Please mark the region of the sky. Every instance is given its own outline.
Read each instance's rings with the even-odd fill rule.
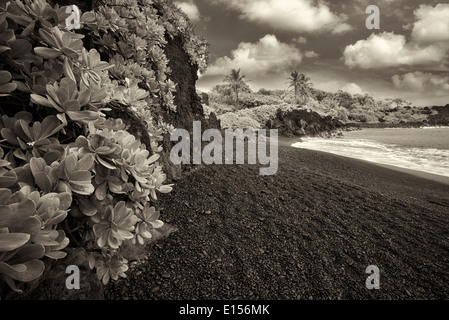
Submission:
[[[231,69],[240,69],[252,90],[267,89],[288,89],[287,79],[292,71],[296,70],[309,76],[314,87],[329,92],[341,90],[354,94],[371,94],[375,99],[402,98],[417,106],[444,105],[449,104],[449,2],[428,0],[343,0],[335,1],[313,0],[178,0],[177,3],[195,26],[196,34],[204,36],[210,44],[210,55],[211,61],[207,70],[197,81],[197,89],[208,92],[214,85],[221,84]],[[379,8],[379,29],[368,29],[366,25],[367,18],[373,24],[372,12],[366,9],[373,4]]]

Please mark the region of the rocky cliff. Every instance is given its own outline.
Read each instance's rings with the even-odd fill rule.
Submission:
[[[268,129],[278,129],[280,134],[288,137],[297,136],[316,136],[329,137],[335,134],[338,134],[344,126],[343,123],[329,116],[324,117],[313,111],[301,109],[290,111],[284,111],[278,108],[276,118],[267,122],[265,127]]]

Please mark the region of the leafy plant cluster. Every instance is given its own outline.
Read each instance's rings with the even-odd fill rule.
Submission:
[[[386,99],[377,101],[368,95],[352,95],[346,92],[340,91],[333,93],[326,92],[310,88],[310,97],[298,104],[293,92],[278,90],[261,89],[257,92],[242,90],[239,96],[240,102],[238,109],[234,104],[234,94],[229,90],[225,90],[226,85],[217,85],[210,94],[210,112],[215,112],[221,121],[222,125],[231,128],[238,128],[241,124],[254,128],[255,122],[259,124],[259,128],[263,128],[268,120],[275,118],[277,108],[287,112],[296,109],[310,109],[325,117],[329,116],[346,124],[356,124],[365,123],[374,124],[395,125],[411,123],[425,123],[428,119],[430,113],[423,108],[411,107],[409,103],[400,99]]]
[[[167,111],[175,111],[173,96],[177,86],[169,79],[168,62],[163,50],[166,35],[173,37],[181,34],[186,40],[184,46],[190,54],[191,62],[204,67],[204,44],[191,34],[192,29],[183,13],[169,1],[104,0],[98,10],[84,13],[81,18],[81,30],[68,30],[65,23],[67,18],[66,7],[52,6],[45,0],[1,1],[0,4],[0,173],[0,292],[6,285],[19,292],[16,281],[25,282],[36,280],[45,270],[45,259],[62,259],[66,246],[83,246],[89,254],[89,264],[103,284],[124,275],[129,266],[119,251],[125,240],[140,245],[153,236],[152,232],[163,225],[157,209],[157,193],[169,193],[173,186],[165,184],[166,176],[158,162],[163,134],[172,130],[171,126],[156,118],[158,106],[163,105]],[[151,149],[128,131],[129,126],[121,120],[107,117],[108,111],[117,106],[128,109],[144,121],[151,136]]]
[[[221,120],[221,125],[223,128],[227,128],[238,129],[236,128],[247,129],[249,128],[254,129],[259,129],[264,128],[267,122],[275,118],[278,111],[287,112],[297,109],[297,107],[291,104],[283,103],[284,104],[268,105],[264,105],[257,107],[239,110],[234,112],[227,112],[217,117]]]

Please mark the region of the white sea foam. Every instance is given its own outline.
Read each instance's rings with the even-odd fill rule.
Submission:
[[[381,164],[391,165],[404,168],[426,172],[449,177],[449,150],[443,149],[425,148],[405,147],[395,144],[387,144],[366,139],[334,139],[308,138],[301,142],[292,144],[293,147],[302,148],[311,150],[322,151],[344,156],[360,159]]]

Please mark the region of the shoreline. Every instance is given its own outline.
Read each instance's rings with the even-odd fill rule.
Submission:
[[[429,180],[443,184],[449,185],[449,177],[432,173],[417,170],[386,164],[379,163],[362,159],[339,155],[333,153],[322,151],[320,151],[312,150],[316,152],[321,152],[327,154],[344,159],[347,161],[358,161],[387,169],[418,177],[424,179]],[[292,138],[281,136],[283,137],[279,137],[279,145],[286,146],[293,148],[297,148],[292,146],[290,145],[298,142],[302,138],[295,137],[297,138],[292,137]],[[307,148],[302,150],[308,150]],[[301,149],[300,147],[296,149]]]

